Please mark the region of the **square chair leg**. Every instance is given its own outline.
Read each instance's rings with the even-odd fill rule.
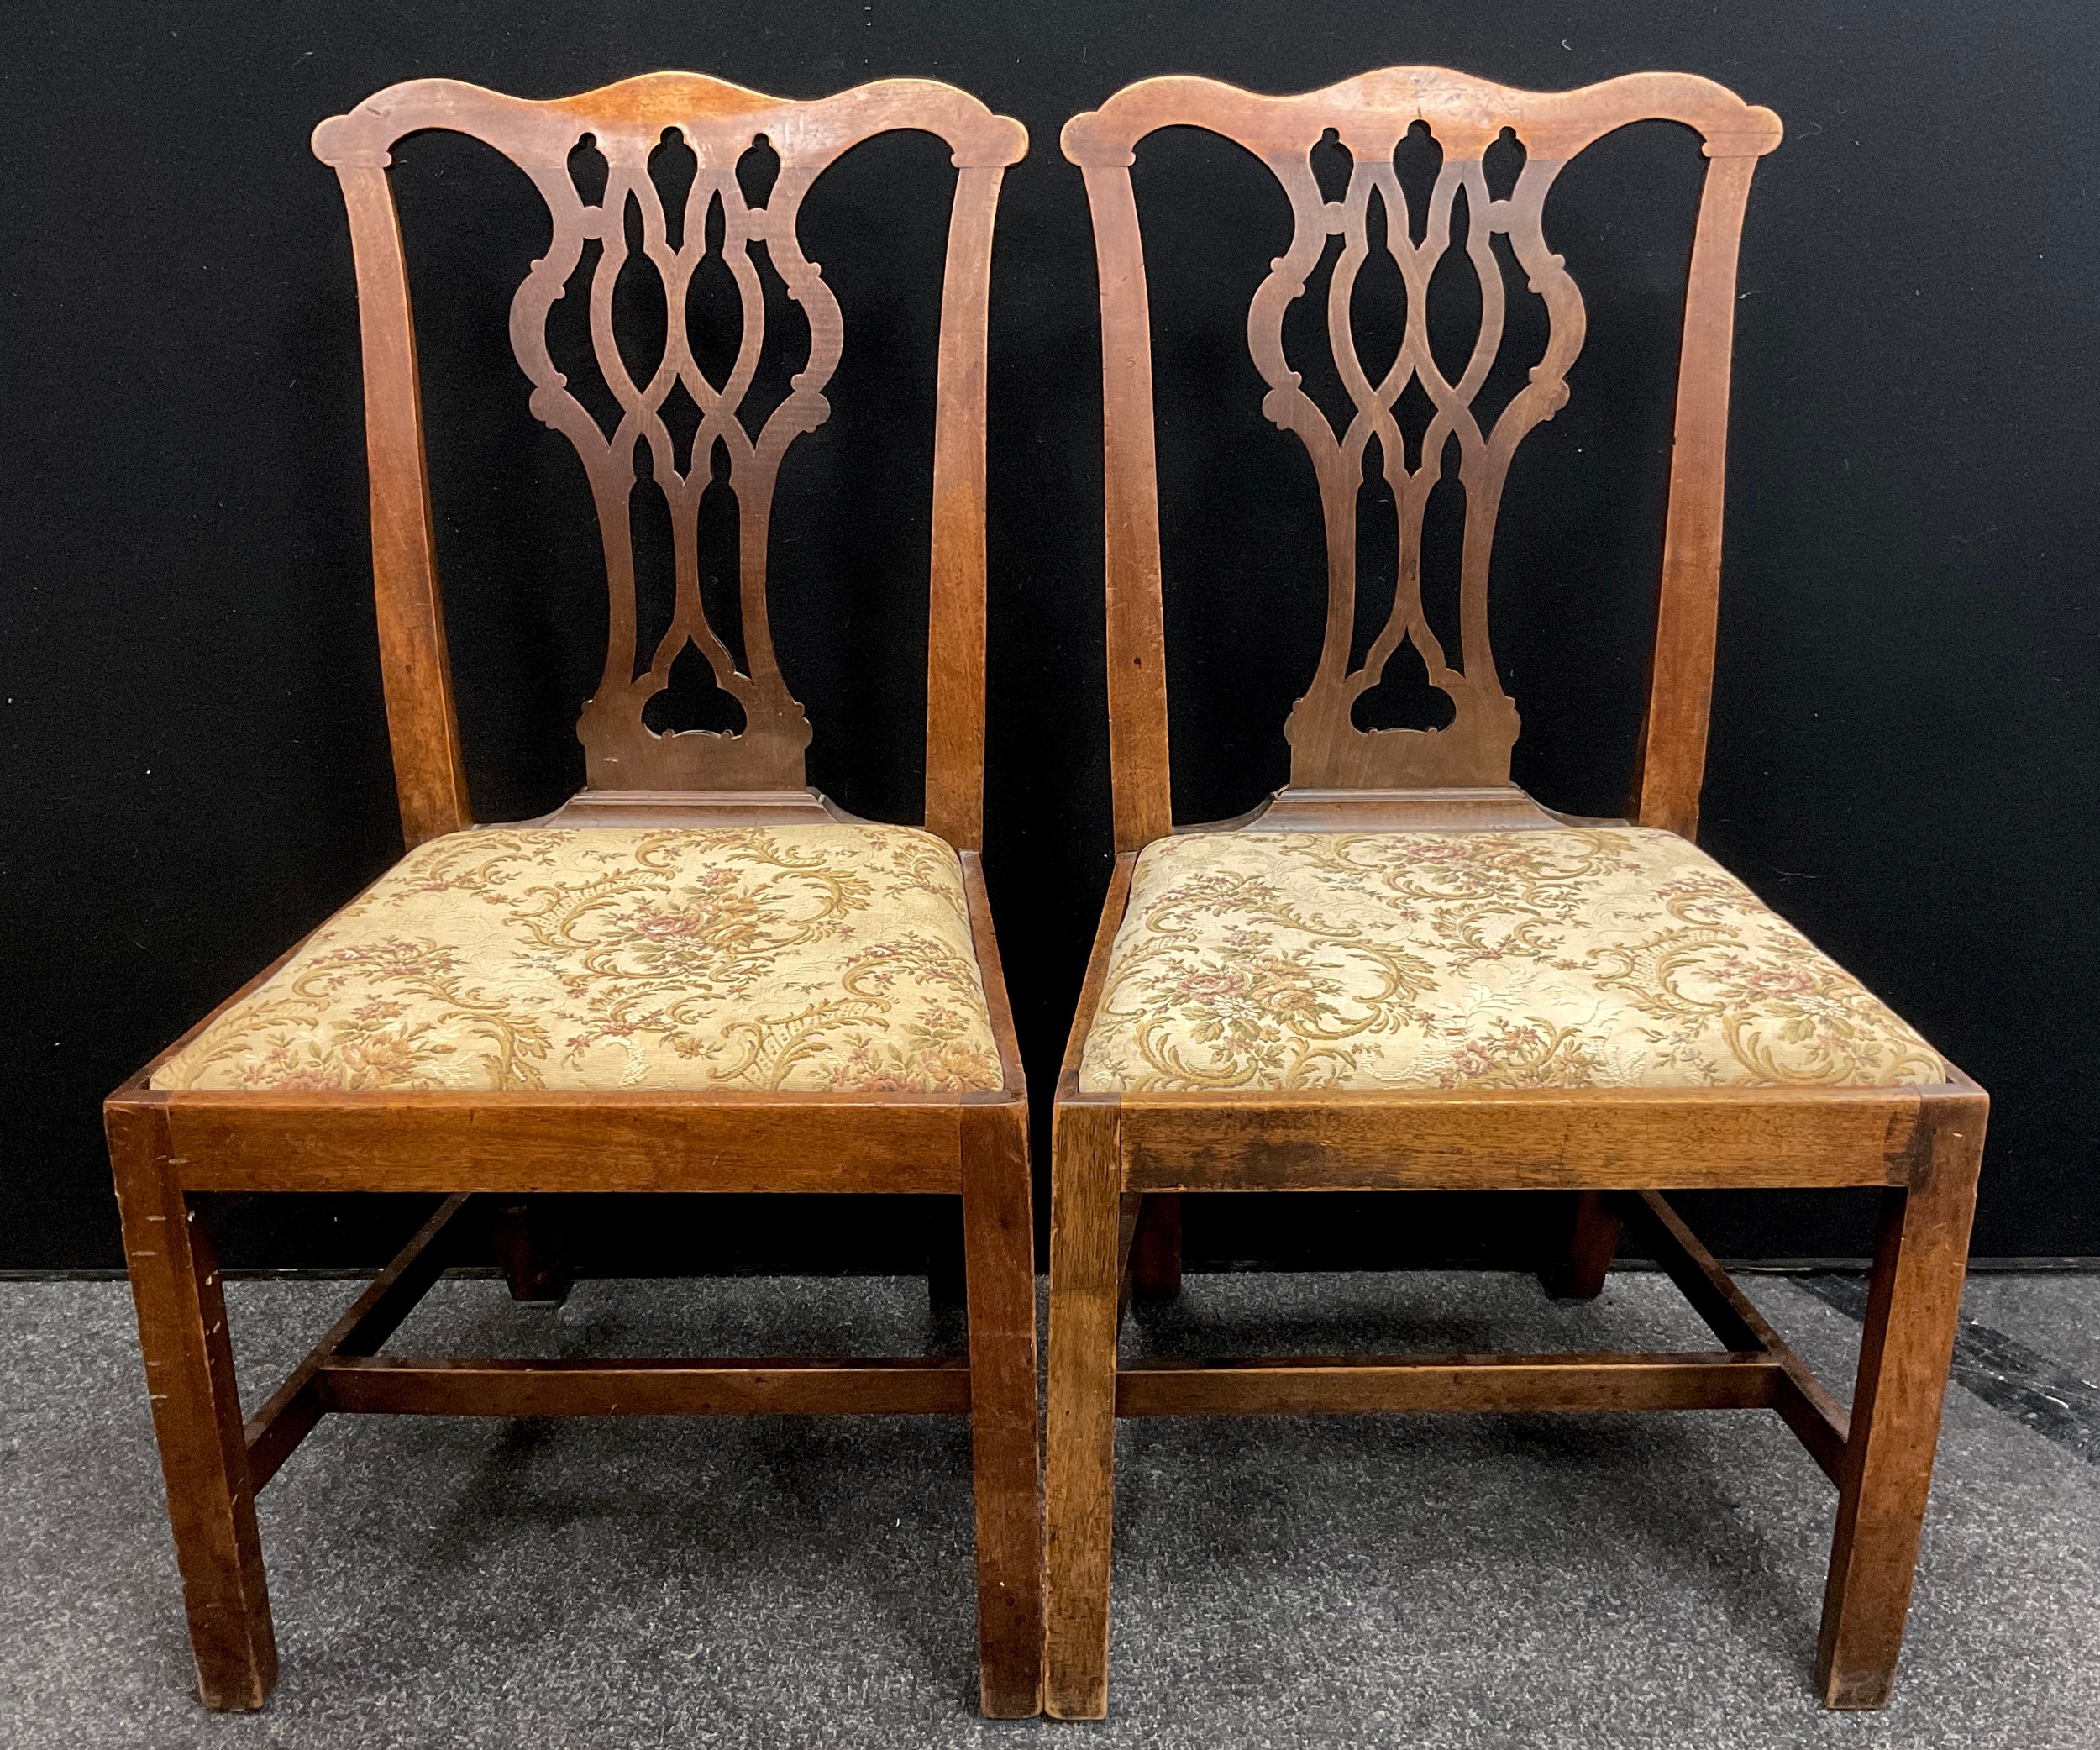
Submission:
[[[1046,1711],[1058,1718],[1101,1718],[1106,1713],[1120,1277],[1119,1113],[1114,1106],[1071,1105],[1056,1110],[1054,1126],[1047,1469],[1048,1590]]]
[[[1032,1203],[1027,1162],[1025,1111],[1004,1105],[971,1109],[965,1115],[963,1143],[963,1216],[969,1350],[982,1712],[994,1718],[1031,1717],[1042,1705],[1042,1563]]]
[[[199,1699],[214,1711],[255,1710],[262,1706],[276,1679],[276,1654],[223,1295],[205,1201],[186,1199],[171,1169],[165,1120],[160,1113],[118,1110],[108,1114],[108,1130],[127,1260],[197,1675]]]
[[[1182,1276],[1182,1193],[1149,1193],[1142,1198],[1130,1259],[1132,1297],[1138,1304],[1153,1306],[1169,1304],[1179,1296]]]
[[[508,1197],[497,1204],[491,1227],[491,1247],[498,1266],[506,1277],[512,1301],[559,1306],[565,1301],[574,1284],[566,1236],[546,1201]]]
[[[1861,1346],[1817,1659],[1817,1686],[1827,1707],[1846,1710],[1877,1710],[1889,1700],[1903,1638],[1959,1316],[1982,1141],[1983,1117],[1979,1106],[1935,1111],[1923,1122],[1924,1169],[1908,1188],[1886,1192]]]
[[[1572,1227],[1563,1253],[1540,1273],[1546,1294],[1556,1300],[1595,1300],[1601,1292],[1621,1238],[1622,1219],[1605,1193],[1588,1190],[1577,1194]]]

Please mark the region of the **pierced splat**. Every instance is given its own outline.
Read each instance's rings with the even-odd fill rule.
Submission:
[[[1252,301],[1249,349],[1268,388],[1263,413],[1306,444],[1322,493],[1329,568],[1326,628],[1318,668],[1287,723],[1294,786],[1394,788],[1506,783],[1519,722],[1515,707],[1501,689],[1488,640],[1487,581],[1495,518],[1509,461],[1520,439],[1567,400],[1566,375],[1584,338],[1581,296],[1543,238],[1542,204],[1560,163],[1531,156],[1508,200],[1489,196],[1481,157],[1494,139],[1462,128],[1447,142],[1425,202],[1410,200],[1395,166],[1395,154],[1426,145],[1430,130],[1405,114],[1357,113],[1333,129],[1352,165],[1341,198],[1324,199],[1313,161],[1318,134],[1299,151],[1267,155],[1292,205],[1294,236]],[[1398,517],[1398,561],[1391,612],[1357,667],[1349,666],[1357,585],[1357,504],[1368,447],[1374,437]],[[1550,341],[1526,387],[1483,429],[1472,406],[1501,348],[1506,291],[1491,235],[1504,232],[1548,313]],[[1461,649],[1448,652],[1431,627],[1421,598],[1423,515],[1455,437],[1466,511],[1459,589]],[[1340,434],[1307,394],[1284,355],[1284,313],[1305,292],[1331,234],[1343,242],[1326,286],[1326,338],[1353,413]],[[1429,344],[1429,286],[1462,227],[1462,253],[1478,283],[1480,318],[1473,344],[1455,381],[1446,376]],[[1454,714],[1442,728],[1363,728],[1354,717],[1357,701],[1378,686],[1401,644],[1410,644]],[[1405,331],[1392,361],[1374,378],[1358,350],[1353,297],[1372,252],[1373,221],[1404,287]],[[1431,404],[1426,429],[1408,444],[1395,409],[1413,385]]]
[[[1582,297],[1544,234],[1544,202],[1562,167],[1593,139],[1637,119],[1675,119],[1701,133],[1710,166],[1693,253],[1653,689],[1635,786],[1637,812],[1686,831],[1694,818],[1710,670],[1734,260],[1751,165],[1780,137],[1776,117],[1693,75],[1641,74],[1561,94],[1519,92],[1438,68],[1390,68],[1302,97],[1267,97],[1196,77],[1142,81],[1065,127],[1064,153],[1085,171],[1100,261],[1106,424],[1112,746],[1120,847],[1132,849],[1170,828],[1148,328],[1142,251],[1128,169],[1137,142],[1159,128],[1193,125],[1234,140],[1261,158],[1284,188],[1294,218],[1290,244],[1253,296],[1248,315],[1249,351],[1267,388],[1263,413],[1306,445],[1321,492],[1329,577],[1325,635],[1317,669],[1287,723],[1293,793],[1352,791],[1481,792],[1484,807],[1506,793],[1519,714],[1499,681],[1488,638],[1488,588],[1495,522],[1511,459],[1525,437],[1562,407],[1586,328]],[[1390,613],[1354,662],[1359,504],[1372,453],[1390,491],[1399,530]],[[1462,504],[1455,644],[1440,639],[1423,604],[1423,521],[1452,457]],[[1333,237],[1341,240],[1325,289],[1326,340],[1347,402],[1331,419],[1308,392],[1284,346],[1285,315],[1315,276]],[[1368,728],[1357,708],[1405,648],[1451,706],[1450,721],[1437,728]],[[1513,259],[1520,290],[1543,301],[1549,338],[1521,387],[1492,410],[1510,368],[1497,370],[1509,294],[1500,251]],[[1469,348],[1431,349],[1430,286],[1441,273],[1463,272],[1477,283],[1478,317]],[[1364,358],[1357,313],[1375,274],[1397,282],[1405,323],[1391,361]]]
[[[570,439],[588,472],[600,525],[609,596],[606,666],[578,724],[591,791],[801,792],[810,724],[782,677],[768,624],[767,561],[773,491],[789,446],[829,418],[825,392],[844,344],[840,307],[796,238],[801,202],[821,173],[858,141],[895,128],[923,129],[948,141],[959,173],[950,235],[936,436],[932,614],[957,634],[933,639],[929,675],[928,823],[959,843],[976,843],[981,807],[982,626],[983,348],[989,239],[1000,174],[1026,148],[1025,132],[960,91],[928,81],[883,81],[816,102],[778,100],[700,76],[666,72],[572,98],[537,103],[444,80],[395,87],[317,129],[314,149],[342,180],[359,260],[382,650],[403,816],[412,843],[465,822],[466,806],[438,601],[405,271],[385,171],[396,140],[426,128],[460,131],[497,148],[532,178],[552,218],[552,239],[514,296],[509,328],[535,417]],[[632,502],[642,479],[669,509],[674,593],[669,626],[643,642]],[[766,273],[802,313],[808,344],[784,397],[763,408],[750,396],[767,350]],[[734,495],[734,624],[711,617],[702,596],[702,501]],[[661,289],[666,320],[660,352],[638,359],[615,329],[615,287],[638,275]],[[572,381],[549,352],[549,314],[567,297],[587,302],[591,381]],[[666,696],[699,663],[728,698],[702,728]],[[727,321],[694,321],[697,305],[727,311]]]
[[[612,131],[596,142],[608,170],[601,200],[585,206],[567,168],[527,165],[554,218],[554,242],[519,289],[512,312],[512,346],[531,383],[533,414],[571,440],[590,475],[602,533],[611,604],[605,673],[577,724],[593,789],[799,789],[811,726],[781,675],[767,623],[766,565],[771,499],[781,461],[794,439],[822,425],[831,411],[822,392],[843,349],[843,320],[835,299],[795,238],[799,202],[823,163],[785,163],[764,205],[748,204],[736,170],[760,136],[741,120],[668,129],[656,139],[642,129]],[[646,447],[650,476],[670,507],[675,579],[672,622],[651,650],[639,648],[630,498],[639,449]],[[610,438],[570,390],[547,350],[547,315],[567,289],[588,240],[601,246],[587,290],[596,365],[622,411]],[[762,246],[809,322],[810,350],[789,396],[752,432],[741,413],[765,344],[765,302],[753,250]],[[701,599],[697,523],[719,445],[738,509],[738,628],[747,666],[740,667]],[[652,728],[650,704],[669,689],[673,667],[690,651],[704,661],[743,716],[741,732]],[[660,277],[667,315],[664,348],[651,370],[632,369],[614,328],[613,287],[641,260]],[[708,269],[732,279],[742,318],[734,334],[713,337],[730,359],[727,370],[714,379],[699,364],[688,309],[696,274]],[[682,146],[690,174],[679,210],[669,211],[652,161]],[[638,218],[639,255],[629,244]]]

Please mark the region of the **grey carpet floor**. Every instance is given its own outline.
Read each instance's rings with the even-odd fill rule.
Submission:
[[[2100,1742],[2100,1453],[2004,1399],[2008,1390],[2077,1414],[2100,1358],[2100,1278],[1985,1279],[1968,1306],[1987,1366],[1953,1389],[1898,1700],[1884,1715],[1833,1716],[1817,1709],[1809,1678],[1834,1494],[1775,1418],[1765,1414],[1155,1422],[1120,1430],[1113,1717],[1097,1726],[976,1719],[966,1428],[947,1418],[492,1423],[450,1419],[333,1418],[290,1462],[260,1505],[282,1659],[280,1688],[261,1716],[211,1717],[197,1708],[127,1296],[118,1283],[0,1284],[0,1746],[18,1747],[280,1747],[969,1746],[1998,1746],[2087,1750]],[[1594,1306],[1552,1306],[1527,1278],[1457,1274],[1191,1277],[1183,1303],[1136,1324],[1133,1350],[1705,1347],[1707,1339],[1659,1276],[1622,1274]],[[513,1308],[492,1281],[444,1282],[393,1347],[520,1353],[904,1352],[953,1337],[908,1279],[584,1283],[561,1311]],[[266,1390],[354,1290],[346,1283],[234,1284],[236,1345],[250,1386]],[[1845,1301],[1784,1278],[1751,1278],[1752,1295],[1829,1379],[1845,1380],[1858,1329]]]

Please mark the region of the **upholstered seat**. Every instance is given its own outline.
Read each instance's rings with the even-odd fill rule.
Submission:
[[[1943,1064],[1914,1030],[1712,859],[1672,833],[1632,828],[1465,833],[1200,833],[1156,840],[1141,854],[1079,1075],[1084,1092],[1150,1090],[1940,1084]]]
[[[874,1091],[997,1090],[1002,1084],[956,853],[929,833],[881,825],[814,824],[770,828],[482,829],[449,834],[423,844],[318,931],[265,985],[218,1017],[151,1077],[154,1089],[527,1090],[712,1089]]]

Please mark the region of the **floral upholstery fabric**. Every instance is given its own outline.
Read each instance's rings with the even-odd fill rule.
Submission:
[[[1486,833],[1189,834],[1155,842],[1141,854],[1079,1073],[1084,1091],[1923,1084],[1945,1081],[1945,1065],[1917,1033],[1725,870],[1683,838],[1655,829],[1604,828]]]
[[[815,824],[769,828],[479,829],[423,844],[318,931],[265,985],[223,1015],[151,1078],[157,1089],[528,1090],[694,1089],[893,1091],[996,1090],[1002,1083],[956,854],[928,833],[884,826]]]

